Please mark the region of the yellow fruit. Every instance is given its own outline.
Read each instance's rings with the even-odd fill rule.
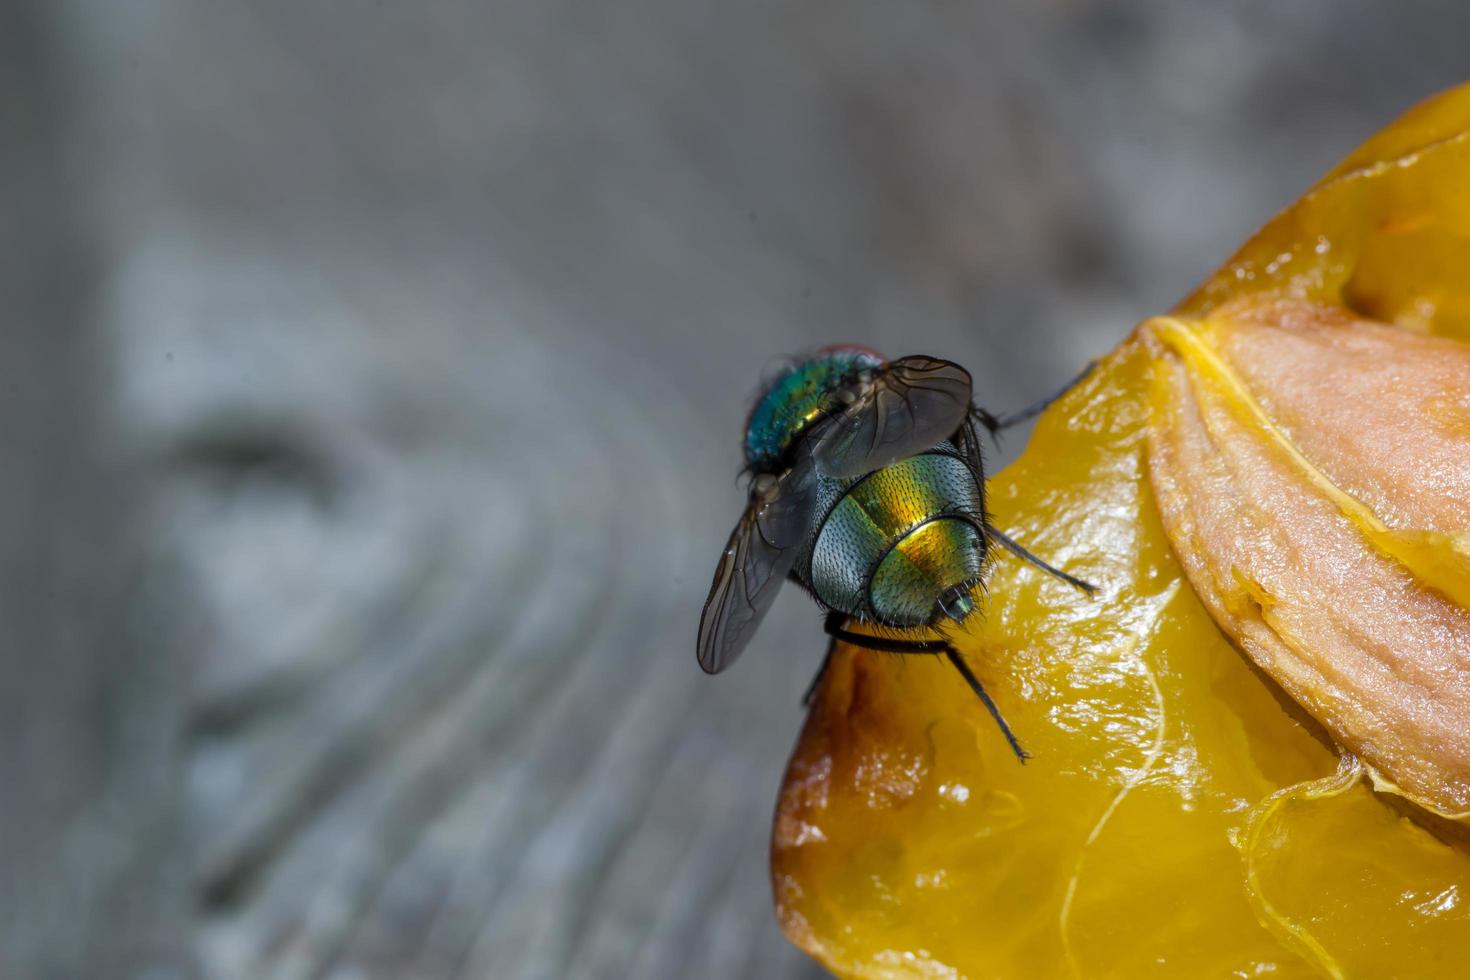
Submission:
[[[1217,567],[1211,589],[1190,584],[1221,548],[1179,536],[1181,565],[1156,503],[1147,448],[1185,397],[1212,397],[1184,364],[1192,337],[1223,356],[1289,443],[1393,533],[1418,529],[1460,542],[1452,511],[1432,506],[1421,515],[1393,473],[1366,487],[1308,415],[1300,416],[1230,343],[1266,344],[1248,330],[1274,328],[1293,315],[1380,323],[1470,341],[1470,88],[1459,88],[1419,107],[1370,142],[1274,221],[1165,320],[1139,330],[1042,418],[1024,456],[989,483],[995,523],[1039,554],[1102,587],[1094,600],[1003,556],[993,566],[987,600],[971,631],[952,635],[1034,759],[1020,766],[972,693],[943,661],[839,647],[791,761],[772,832],[772,876],[778,915],[788,936],[839,975],[856,977],[1457,976],[1470,964],[1470,839],[1465,828],[1373,784],[1366,766],[1337,748],[1365,731],[1359,715],[1399,704],[1388,726],[1403,738],[1385,754],[1376,735],[1356,746],[1382,775],[1396,759],[1456,760],[1470,734],[1470,721],[1427,735],[1414,727],[1413,697],[1391,703],[1371,682],[1334,686],[1294,681],[1288,665],[1262,658],[1286,689],[1254,663],[1239,624],[1297,596],[1241,559]],[[1454,578],[1464,570],[1443,538],[1405,538],[1388,551],[1437,602],[1457,608]],[[1440,810],[1455,811],[1457,761],[1443,769],[1405,764],[1416,798]],[[1245,408],[1222,438],[1259,440],[1278,462],[1290,453]],[[1425,408],[1426,423],[1462,439],[1467,407],[1448,395]],[[1184,479],[1170,508],[1200,492]],[[1443,684],[1465,683],[1447,668]]]

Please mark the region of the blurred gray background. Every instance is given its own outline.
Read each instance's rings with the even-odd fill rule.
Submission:
[[[778,357],[839,339],[957,359],[974,372],[982,404],[1004,412],[1050,391],[1144,316],[1165,309],[1321,172],[1414,100],[1470,76],[1470,4],[1337,0],[1135,3],[1112,0],[712,3],[682,0],[217,4],[6,1],[0,13],[0,281],[5,299],[0,369],[0,978],[818,977],[774,927],[766,876],[766,836],[783,764],[803,718],[797,700],[824,647],[818,618],[796,593],[783,597],[739,668],[709,680],[694,665],[694,627],[715,560],[741,505],[739,429],[752,394]]]

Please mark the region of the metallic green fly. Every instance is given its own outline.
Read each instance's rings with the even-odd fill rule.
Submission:
[[[750,474],[749,502],[720,559],[700,622],[697,651],[700,666],[708,673],[723,671],[742,653],[786,578],[796,581],[827,613],[826,630],[831,637],[823,672],[838,640],[879,651],[946,656],[983,702],[1019,759],[1028,758],[989,695],[955,648],[932,632],[943,621],[962,622],[977,609],[971,592],[984,581],[992,542],[1089,594],[1094,587],[1042,561],[991,525],[985,509],[985,479],[979,428],[992,435],[1036,415],[1059,395],[1009,416],[996,417],[973,404],[971,374],[955,363],[917,354],[886,362],[876,352],[856,345],[825,348],[794,364],[764,390],[746,424],[745,453]],[[847,630],[852,620],[882,628],[881,636]]]

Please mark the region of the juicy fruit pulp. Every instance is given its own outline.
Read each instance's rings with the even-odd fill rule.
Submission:
[[[845,976],[1453,976],[1470,957],[1470,847],[1465,827],[1372,787],[1362,764],[1336,747],[1345,725],[1294,690],[1330,724],[1326,728],[1235,646],[1197,594],[1169,542],[1149,477],[1147,444],[1157,405],[1158,337],[1144,331],[1127,340],[1088,379],[1044,415],[1023,458],[990,481],[989,501],[997,526],[1058,565],[1102,587],[1095,600],[1004,557],[993,566],[982,622],[952,636],[1034,758],[1021,767],[971,693],[945,662],[839,647],[791,760],[772,835],[772,871],[778,916],[793,941]],[[1267,306],[1274,299],[1351,309],[1353,318],[1466,340],[1470,332],[1470,88],[1428,102],[1374,139],[1270,225],[1175,311],[1183,323]],[[1372,689],[1351,694],[1371,709]]]

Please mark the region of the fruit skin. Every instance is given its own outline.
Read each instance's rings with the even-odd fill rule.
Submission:
[[[1231,644],[1196,596],[1169,544],[1147,479],[1146,450],[1154,356],[1136,333],[1043,417],[1024,456],[989,483],[995,525],[1103,589],[1093,601],[1005,559],[995,565],[981,623],[955,639],[1035,758],[1021,767],[945,664],[839,647],[794,752],[776,810],[771,869],[778,918],[790,939],[841,976],[1297,976],[1430,977],[1450,975],[1470,957],[1470,850],[1464,828],[1370,788],[1359,765],[1339,769],[1339,752],[1325,730]],[[1370,142],[1266,228],[1174,312],[1196,320],[1243,296],[1309,298],[1416,331],[1470,340],[1470,336],[1470,88],[1460,88],[1422,106]]]
[[[1276,295],[1317,301],[1346,308],[1364,318],[1470,342],[1470,210],[1470,87],[1467,83],[1424,101],[1361,146],[1298,200],[1275,217],[1173,310],[1177,315],[1200,320],[1221,305],[1247,296]]]

